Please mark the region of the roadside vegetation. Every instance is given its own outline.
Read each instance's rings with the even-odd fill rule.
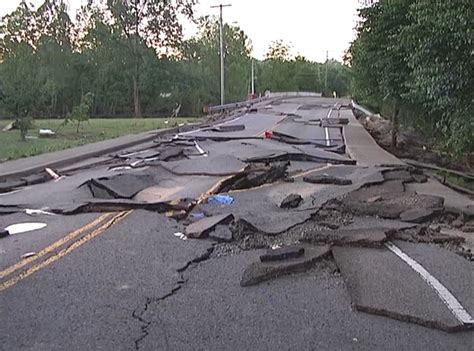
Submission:
[[[64,125],[64,121],[60,119],[42,119],[34,121],[26,136],[26,141],[21,141],[20,136],[20,130],[14,130],[7,132],[0,132],[0,162],[10,160],[61,150],[90,143],[114,138],[125,135],[138,133],[156,129],[170,127],[182,123],[190,123],[200,121],[196,118],[171,118],[167,124],[165,118],[154,118],[124,119],[91,119],[82,123],[77,133],[77,125],[71,123]],[[45,137],[38,137],[39,129],[45,129],[45,128],[53,130],[57,133],[55,136]],[[6,125],[12,121],[0,121],[0,129]]]
[[[78,128],[87,118],[132,116],[136,118],[170,116],[179,106],[180,116],[196,116],[201,114],[204,106],[218,104],[220,99],[219,34],[218,20],[213,16],[195,19],[198,24],[198,33],[192,38],[183,40],[182,25],[178,19],[192,20],[194,0],[133,0],[108,0],[84,1],[75,19],[70,19],[65,0],[46,0],[37,9],[23,1],[14,12],[3,17],[0,22],[0,118],[17,119],[26,132],[32,119],[59,118],[73,121]],[[330,60],[324,63],[311,62],[304,57],[292,55],[290,45],[278,40],[270,44],[265,60],[255,62],[256,94],[264,94],[266,90],[279,91],[321,91],[331,94],[334,90],[341,96],[350,94],[350,69],[339,62]],[[242,29],[235,25],[224,24],[226,83],[226,102],[241,101],[249,94],[251,85],[252,47],[250,39]]]
[[[435,149],[446,157],[466,163],[473,162],[474,142],[474,124],[473,111],[474,91],[473,86],[474,66],[472,50],[474,21],[472,0],[444,1],[420,0],[380,0],[360,10],[361,21],[357,28],[357,38],[353,43],[347,55],[347,61],[352,66],[353,78],[353,95],[357,101],[386,116],[390,116],[392,123],[392,147],[396,147],[399,128],[414,130],[429,140]]]

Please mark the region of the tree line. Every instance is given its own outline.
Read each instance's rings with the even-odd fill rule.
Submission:
[[[381,0],[359,10],[361,21],[357,28],[357,37],[348,52],[347,59],[352,67],[353,77],[353,94],[356,99],[378,111],[391,116],[393,125],[392,144],[395,145],[399,124],[414,128],[433,140],[438,147],[456,157],[466,156],[474,151],[473,118],[473,44],[473,2],[469,0],[443,1],[438,0]]]
[[[219,104],[220,81],[219,54],[219,27],[215,17],[194,18],[193,8],[196,0],[95,0],[85,2],[73,21],[70,17],[64,0],[45,0],[41,6],[34,8],[23,0],[15,10],[0,20],[0,116],[27,120],[31,118],[63,118],[79,108],[86,95],[90,101],[90,112],[92,116],[116,117],[169,115],[175,106],[181,105],[181,114],[191,116],[200,114],[204,105]],[[257,92],[301,90],[335,92],[347,96],[350,92],[350,69],[335,60],[322,63],[312,62],[301,56],[291,57],[289,45],[280,42],[271,44],[266,59],[255,62]],[[238,26],[224,24],[226,88],[226,101],[242,101],[249,92],[251,83],[252,47],[250,37]],[[198,32],[193,38],[183,40],[182,18],[198,22]]]

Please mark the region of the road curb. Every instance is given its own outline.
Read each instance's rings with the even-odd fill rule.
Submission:
[[[0,173],[0,182],[4,181],[8,179],[13,179],[21,177],[25,177],[43,170],[46,168],[60,168],[95,157],[101,156],[127,148],[151,141],[162,135],[179,132],[179,127],[176,127],[143,133],[143,138],[121,143],[105,148],[97,149],[93,151],[78,154],[77,156],[69,157],[65,156],[53,161],[46,161],[24,169],[5,173]],[[105,141],[84,145],[77,147],[92,146],[105,142]],[[62,150],[62,151],[73,150],[74,148]]]

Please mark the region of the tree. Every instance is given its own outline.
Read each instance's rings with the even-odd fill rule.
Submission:
[[[82,97],[79,105],[75,106],[72,111],[67,117],[64,122],[64,124],[71,122],[76,123],[77,128],[75,133],[79,133],[79,131],[81,124],[86,121],[90,119],[90,113],[93,102],[94,97],[92,93],[88,92]]]
[[[408,23],[408,11],[410,4],[415,0],[387,0],[378,2],[371,6],[360,10],[361,22],[358,28],[358,37],[350,50],[351,61],[356,79],[356,93],[375,101],[383,101],[385,105],[392,105],[392,146],[396,147],[399,120],[400,106],[407,90],[405,84],[409,71],[405,58],[406,56],[405,48],[402,44],[402,30]]]
[[[182,36],[182,27],[178,19],[180,14],[192,19],[194,0],[107,0],[107,7],[116,23],[121,29],[127,40],[127,51],[128,57],[133,63],[132,79],[133,89],[134,111],[135,117],[141,117],[140,94],[140,70],[143,60],[143,46],[147,44],[157,50],[157,52],[176,47]]]
[[[287,43],[286,43],[282,40],[278,40],[272,42],[266,52],[265,57],[266,60],[289,61],[291,60],[291,45]]]
[[[37,69],[38,69],[38,58],[35,51],[37,43],[35,28],[34,12],[26,2],[22,2],[12,14],[2,17],[0,25],[0,45],[1,63],[0,68],[1,100],[1,104],[6,111],[12,114],[19,124],[21,133],[21,138],[25,141],[27,131],[30,126],[33,113],[37,105],[37,98],[41,92]]]

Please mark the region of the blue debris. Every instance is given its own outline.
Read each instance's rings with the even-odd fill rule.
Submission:
[[[194,212],[196,213],[191,213],[191,216],[194,218],[201,219],[205,217],[205,214],[202,212]]]
[[[211,196],[208,200],[208,203],[218,205],[216,204],[230,205],[234,203],[234,198],[228,195],[213,195],[215,196]]]

